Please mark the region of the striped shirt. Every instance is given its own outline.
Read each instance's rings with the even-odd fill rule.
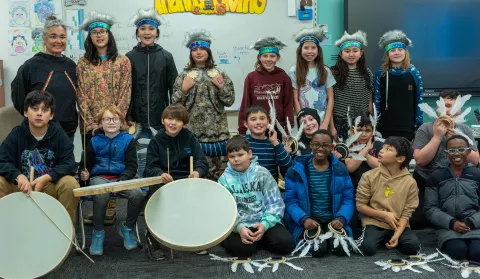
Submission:
[[[288,169],[292,164],[291,156],[286,152],[284,147],[281,141],[275,148],[268,138],[261,140],[252,138],[251,135],[246,135],[245,137],[249,143],[251,149],[253,154],[258,157],[258,161],[259,165],[268,169],[274,178],[276,182],[278,182],[279,174],[278,169],[279,167],[283,177],[285,175]]]
[[[356,69],[349,69],[348,75],[345,86],[340,88],[339,82],[333,86],[334,92],[334,103],[333,114],[341,119],[347,119],[346,114],[350,105],[350,113],[353,119],[361,113],[368,110],[369,98],[372,93],[373,87],[373,79],[372,72],[367,68],[370,78],[371,84],[371,89],[369,90],[362,74]],[[333,71],[335,78],[339,74]]]
[[[309,162],[309,169],[308,176],[310,196],[311,210],[311,215],[319,221],[324,220],[333,220],[333,215],[331,205],[332,204],[330,190],[332,172],[331,163],[326,170],[322,171],[318,171],[313,164],[312,159]]]

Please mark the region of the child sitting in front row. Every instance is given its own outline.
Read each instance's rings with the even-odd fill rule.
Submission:
[[[194,134],[184,126],[189,123],[189,116],[186,108],[181,105],[178,104],[174,105],[169,105],[162,113],[162,123],[164,126],[150,142],[148,146],[144,177],[156,177],[160,176],[163,180],[164,184],[151,186],[149,196],[150,196],[162,186],[175,180],[187,178],[204,178],[208,171],[208,164],[206,159]],[[165,257],[160,245],[151,235],[147,229],[147,248],[149,256],[152,260],[163,260]],[[190,174],[190,157],[193,156],[193,172]]]
[[[470,163],[467,159],[472,151],[467,139],[460,135],[454,135],[447,140],[444,152],[450,161],[449,165],[437,169],[430,175],[425,194],[425,201],[426,217],[430,224],[437,228],[438,248],[456,260],[462,260],[466,258],[472,261],[480,262],[480,214],[478,211],[480,204],[479,192],[480,186],[480,170]]]
[[[333,136],[326,130],[322,129],[313,133],[310,144],[313,154],[299,156],[294,159],[294,165],[286,174],[286,190],[284,200],[286,205],[285,224],[292,233],[296,244],[302,238],[305,230],[315,230],[320,226],[323,232],[328,232],[328,223],[336,230],[345,229],[348,235],[353,235],[348,225],[352,216],[354,205],[353,187],[349,176],[344,164],[331,153],[333,146]],[[333,238],[321,243],[318,250],[312,252],[312,256],[321,257],[333,250]],[[335,254],[344,254],[338,249],[339,253]]]
[[[85,151],[86,165],[83,156],[79,165],[79,174],[81,185],[95,185],[127,180],[133,179],[137,171],[137,158],[135,140],[127,131],[120,131],[121,126],[126,124],[123,113],[114,105],[110,105],[100,110],[97,118],[97,124],[102,130],[89,141]],[[139,216],[144,198],[144,194],[140,188],[118,191],[115,195],[128,199],[128,205],[126,221],[120,225],[120,234],[124,239],[124,247],[128,250],[137,248],[137,240],[134,235],[134,227]],[[105,236],[104,227],[104,222],[107,204],[111,197],[110,193],[93,195],[93,219],[94,229],[92,232],[92,241],[89,251],[91,255],[102,255]]]
[[[284,146],[278,138],[278,135],[275,129],[269,131],[269,136],[265,136],[269,123],[269,119],[267,115],[267,111],[264,107],[254,104],[245,109],[244,125],[250,132],[250,134],[245,136],[249,144],[253,155],[257,156],[259,165],[268,169],[276,181],[278,181],[279,174],[278,170],[280,167],[280,171],[283,177],[291,165],[292,161],[290,156],[285,149]]]
[[[419,203],[417,186],[415,181],[409,174],[408,165],[413,156],[409,141],[402,137],[388,137],[384,143],[383,147],[378,156],[381,166],[365,173],[359,183],[356,195],[356,208],[360,214],[364,230],[360,240],[359,248],[366,257],[374,255],[379,244],[385,241],[388,249],[396,248],[402,253],[408,255],[416,255],[420,248],[420,242],[416,235],[409,227],[409,219]]]
[[[275,254],[289,254],[294,248],[294,246],[291,235],[281,222],[284,212],[285,207],[276,182],[268,170],[258,164],[256,156],[252,156],[248,141],[241,136],[234,136],[227,143],[226,147],[229,161],[228,166],[220,178],[219,183],[232,193],[237,203],[238,214],[233,231],[224,242],[225,249],[234,257],[249,257],[254,254],[259,247],[263,247]]]

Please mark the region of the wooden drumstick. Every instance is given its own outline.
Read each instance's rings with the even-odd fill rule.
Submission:
[[[169,148],[167,148],[167,166],[168,174],[170,174],[170,170],[169,157]]]
[[[193,156],[190,156],[190,174],[192,174],[194,170],[193,169]]]
[[[30,169],[30,175],[29,173],[30,178],[28,179],[30,179],[30,183],[32,183],[34,179],[34,166],[31,166]]]
[[[84,136],[83,134],[84,139],[83,143],[84,143],[83,147],[84,163],[84,168],[86,171],[86,132],[87,134],[86,127],[86,109],[84,109],[83,117],[84,121]]]

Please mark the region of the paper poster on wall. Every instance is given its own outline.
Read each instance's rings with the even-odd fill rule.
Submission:
[[[32,41],[33,41],[31,49],[33,53],[42,52],[44,49],[43,32],[43,28],[34,28],[33,30],[32,28],[31,35]]]
[[[74,5],[85,6],[87,4],[86,0],[65,0],[65,7],[69,7]]]
[[[79,30],[79,25],[83,22],[84,18],[84,9],[70,9],[66,11],[66,17],[65,21],[67,25],[72,27],[72,29],[67,30],[67,50],[78,50],[84,48],[84,44],[85,36],[84,32]]]
[[[28,1],[23,1],[9,0],[9,18],[10,26],[13,27],[28,27],[30,23],[29,21],[30,19],[29,6]]]
[[[31,29],[25,28],[18,28],[16,29],[8,29],[8,34],[9,54],[13,56],[22,55],[31,55],[31,49],[32,41],[30,35]]]
[[[32,20],[32,26],[42,26],[50,15],[55,14],[56,17],[60,19],[62,13],[60,0],[32,0],[32,10],[33,10],[31,18]]]
[[[177,0],[155,0],[155,8],[159,14],[190,13],[197,15],[223,15],[227,13],[262,14],[266,8],[267,0],[262,1],[242,0],[185,0],[181,1]]]

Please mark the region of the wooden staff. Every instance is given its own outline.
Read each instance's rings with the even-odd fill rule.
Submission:
[[[193,156],[190,156],[190,174],[192,174],[194,170],[193,169]]]
[[[34,166],[31,166],[30,169],[30,175],[29,173],[30,179],[30,184],[33,182],[34,178]]]
[[[169,148],[167,148],[167,170],[168,174],[170,174],[170,170],[169,155]],[[170,249],[170,257],[172,260],[174,256],[173,249]]]
[[[84,109],[83,117],[84,125],[84,132],[83,139],[84,139],[83,143],[84,143],[83,147],[84,163],[84,170],[86,170],[86,132],[87,134],[86,127],[86,110],[88,109]]]

